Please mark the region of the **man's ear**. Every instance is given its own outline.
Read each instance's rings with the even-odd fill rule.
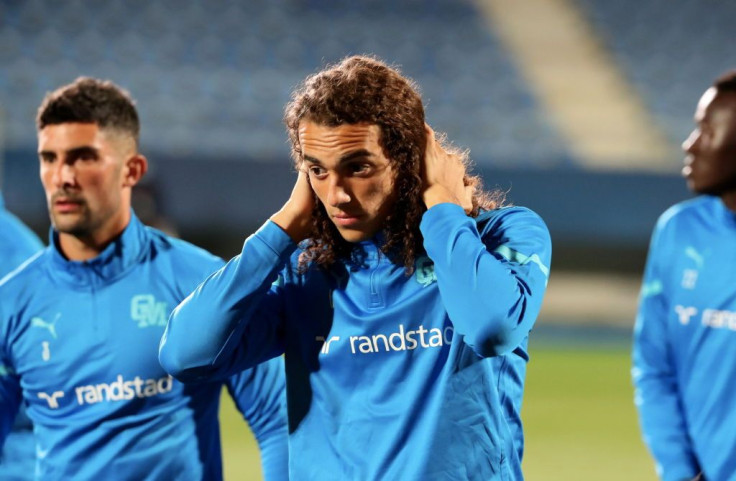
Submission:
[[[132,187],[138,183],[148,170],[148,163],[146,157],[140,154],[136,154],[125,161],[124,169],[123,184],[124,187]]]

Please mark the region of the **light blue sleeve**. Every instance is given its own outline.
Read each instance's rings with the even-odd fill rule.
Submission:
[[[634,330],[632,378],[635,386],[635,402],[644,439],[657,463],[657,471],[663,481],[673,481],[690,480],[700,472],[687,432],[678,390],[672,350],[666,328],[668,313],[670,309],[667,297],[667,281],[666,268],[668,255],[662,234],[663,222],[660,221],[652,237],[640,295],[638,312]]]
[[[6,326],[7,320],[4,315],[2,305],[0,305],[0,449],[3,445],[5,440],[12,428],[21,403],[21,391],[20,382],[9,360],[7,352],[7,341]],[[0,295],[2,295],[2,288],[0,284]]]
[[[259,445],[264,481],[288,481],[288,428],[286,406],[284,364],[282,355],[239,373],[229,378],[226,384],[229,392],[236,405],[250,426]]]
[[[178,379],[185,382],[206,379],[224,378],[283,353],[282,319],[277,289],[271,287],[296,246],[281,228],[269,221],[245,241],[242,252],[198,286],[172,313],[160,345],[159,358],[164,369]]]
[[[29,479],[33,476],[35,465],[35,444],[33,440],[32,425],[19,400],[19,411],[12,425],[11,433],[5,433],[4,428],[5,420],[3,420],[3,434],[0,438],[5,442],[0,453],[0,479],[7,477],[13,479]],[[17,269],[20,265],[43,248],[43,244],[35,234],[15,216],[2,207],[2,199],[0,195],[0,279]],[[0,404],[4,417],[6,409],[10,409],[10,393],[4,388],[0,388],[3,392],[0,396],[2,400]],[[9,363],[5,363],[0,368],[0,377],[11,376]],[[10,378],[0,382],[10,382]],[[18,396],[20,396],[20,387],[18,386]]]
[[[424,245],[428,255],[433,260],[440,294],[456,333],[463,335],[466,343],[481,357],[502,355],[515,349],[529,333],[540,310],[549,275],[551,256],[551,242],[547,228],[539,216],[525,208],[506,208],[495,211],[484,226],[482,236],[478,230],[476,220],[467,216],[459,205],[446,203],[434,206],[425,213],[420,226],[424,239]]]
[[[13,427],[14,421],[19,409],[21,400],[21,394],[19,381],[12,371],[12,367],[4,361],[4,357],[0,357],[0,447],[2,447],[6,438]]]
[[[36,235],[17,218],[10,213],[2,209],[2,204],[0,201],[0,279],[15,269],[34,254],[42,249],[43,245]]]

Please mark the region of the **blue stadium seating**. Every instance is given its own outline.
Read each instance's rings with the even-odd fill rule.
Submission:
[[[4,113],[6,145],[14,149],[34,149],[35,135],[31,120],[44,93],[83,74],[111,79],[130,90],[137,99],[143,123],[142,145],[146,151],[266,160],[283,159],[289,155],[280,118],[292,88],[308,74],[348,54],[373,53],[397,65],[420,84],[427,106],[428,121],[439,131],[445,131],[457,145],[469,148],[477,163],[492,165],[554,165],[568,161],[565,146],[547,123],[503,48],[488,30],[472,2],[448,0],[366,1],[286,0],[229,2],[224,0],[106,1],[4,0],[0,20],[0,102]]]
[[[736,3],[725,1],[696,2],[685,0],[576,0],[579,4],[631,82],[638,90],[659,123],[674,143],[683,141],[693,127],[692,118],[698,98],[717,76],[736,67],[736,55],[733,50],[733,27],[736,22]]]

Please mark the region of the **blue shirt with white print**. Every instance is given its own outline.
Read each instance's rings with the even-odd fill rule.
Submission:
[[[736,480],[736,397],[733,392],[736,381],[736,239],[736,216],[718,197],[702,196],[673,206],[660,217],[652,236],[634,333],[633,377],[643,437],[655,459],[660,477],[665,481],[692,479],[702,471],[707,480]]]
[[[15,420],[11,431],[0,455],[0,479],[7,481],[23,481],[32,479],[35,465],[35,443],[33,437],[32,424],[25,414],[25,410],[22,406],[20,411]],[[15,216],[4,208],[4,200],[0,191],[0,279],[17,268],[25,261],[43,248],[43,244],[37,236]]]
[[[523,435],[520,413],[528,353],[528,336],[540,309],[549,274],[551,246],[547,228],[538,216],[526,208],[510,207],[485,212],[476,219],[468,217],[460,206],[442,203],[426,211],[420,225],[426,252],[418,257],[412,274],[380,253],[380,239],[360,243],[352,260],[339,262],[327,270],[311,265],[305,273],[296,269],[299,250],[284,231],[270,221],[245,241],[242,253],[209,278],[173,312],[159,353],[165,369],[184,381],[220,378],[285,352],[290,433],[290,477],[301,480],[522,480]]]
[[[172,378],[161,368],[156,355],[169,312],[205,277],[223,264],[222,260],[194,246],[147,227],[133,215],[128,227],[97,258],[81,262],[67,260],[59,250],[57,234],[52,231],[49,247],[0,284],[0,354],[3,368],[0,378],[0,442],[5,438],[21,401],[34,425],[36,440],[36,478],[47,480],[88,479],[185,480],[222,478],[221,451],[217,417],[221,390],[226,385],[259,441],[265,479],[286,479],[288,458],[283,363],[280,357],[220,381],[185,386]]]

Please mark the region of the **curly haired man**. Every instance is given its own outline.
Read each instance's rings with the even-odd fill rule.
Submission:
[[[549,273],[551,247],[548,231],[541,219],[527,208],[501,206],[500,195],[482,193],[479,178],[468,175],[466,154],[445,145],[426,124],[421,98],[410,80],[374,57],[350,57],[306,79],[287,106],[285,119],[299,176],[287,202],[254,234],[246,240],[242,253],[205,281],[172,313],[160,352],[162,365],[184,382],[229,375],[285,352],[290,433],[290,477],[301,480],[349,479],[456,480],[522,479],[521,464],[523,440],[520,412],[526,366],[528,334],[539,312]]]

